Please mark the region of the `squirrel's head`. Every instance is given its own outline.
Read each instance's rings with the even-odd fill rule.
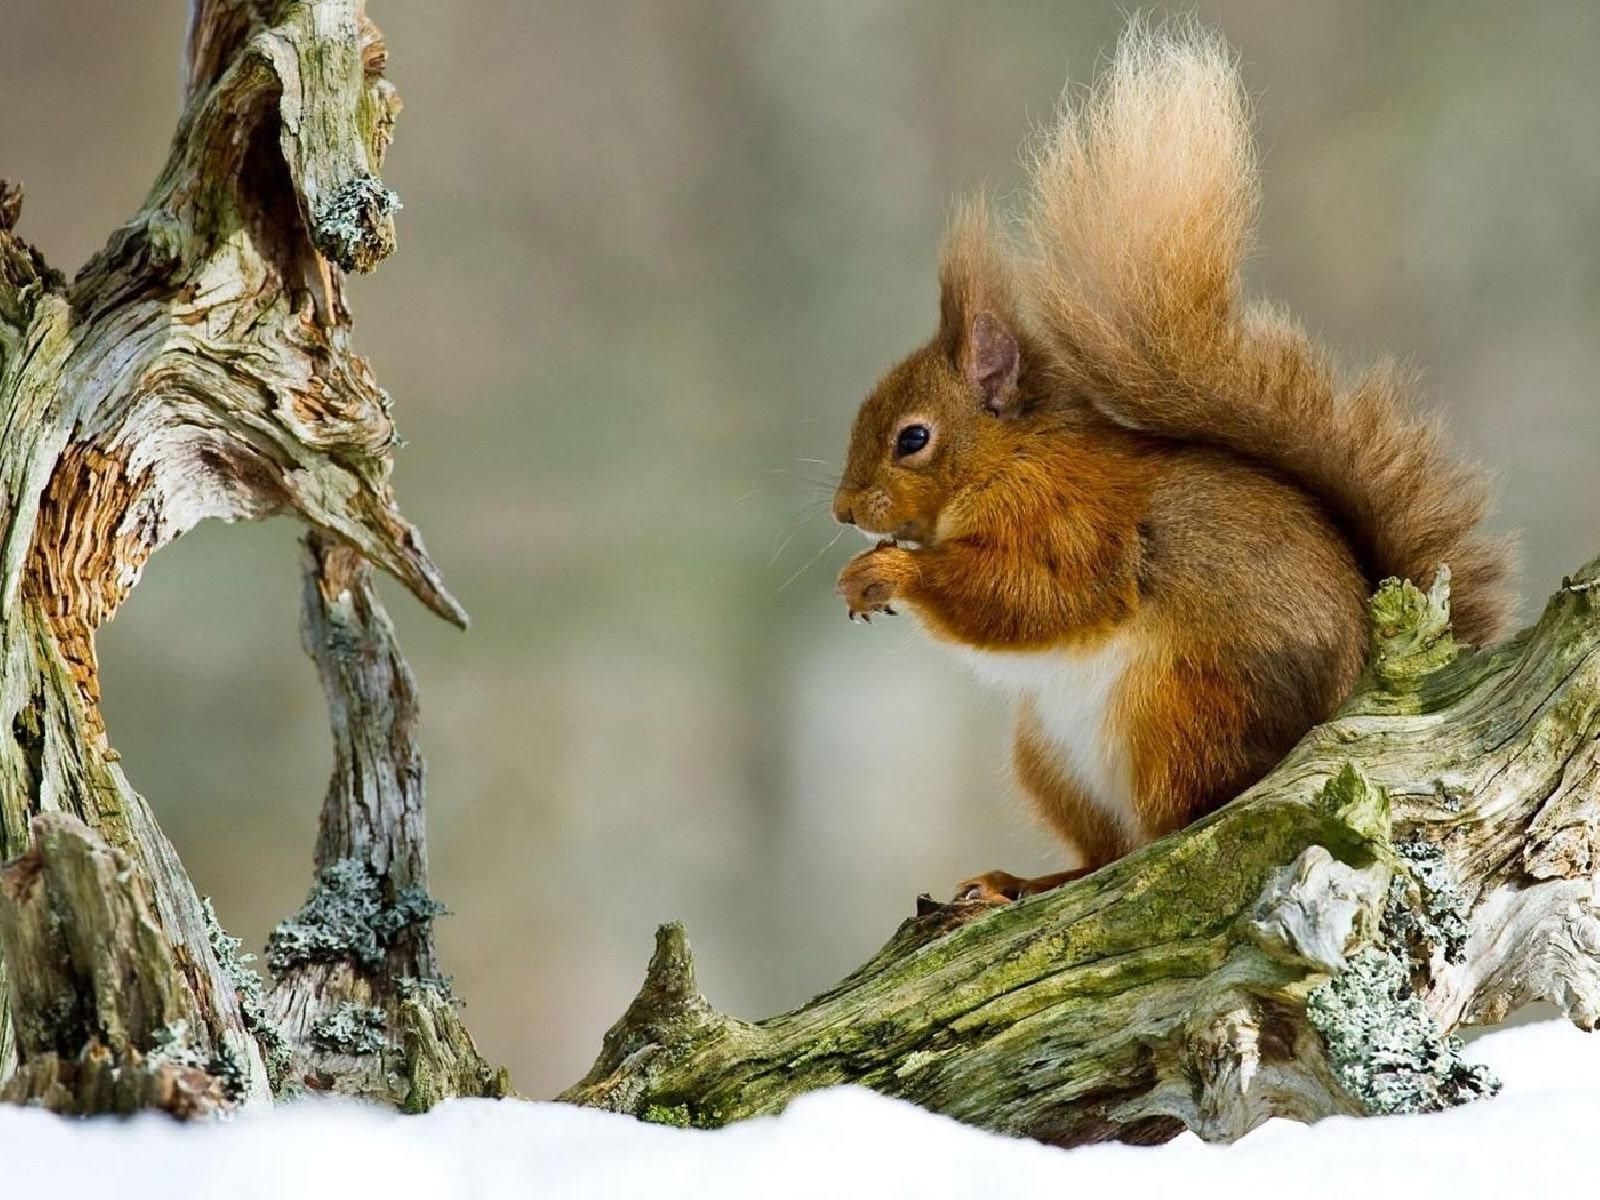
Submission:
[[[932,340],[891,369],[864,401],[855,420],[843,475],[833,501],[834,519],[874,535],[915,542],[932,542],[945,507],[964,487],[985,476],[985,465],[1009,454],[1007,425],[1024,412],[1028,352],[1014,316],[1014,291],[1007,267],[981,208],[963,213],[946,241],[941,269],[940,329]]]

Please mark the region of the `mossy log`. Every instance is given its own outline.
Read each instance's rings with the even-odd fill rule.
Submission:
[[[1502,648],[1473,652],[1449,636],[1447,573],[1428,594],[1390,582],[1374,600],[1374,659],[1357,694],[1256,787],[1201,822],[1059,890],[999,908],[924,901],[873,960],[798,1010],[752,1024],[718,1013],[698,992],[682,928],[663,927],[639,997],[607,1035],[595,1068],[562,1098],[662,1122],[709,1127],[776,1110],[801,1092],[834,1084],[859,1083],[986,1128],[1058,1143],[1165,1140],[1186,1127],[1211,1140],[1234,1140],[1269,1117],[1430,1111],[1493,1092],[1496,1081],[1461,1060],[1453,1031],[1547,999],[1588,1030],[1600,1014],[1600,559],[1561,587],[1536,625]]]
[[[437,980],[426,909],[396,927],[379,963],[319,964],[267,995],[194,889],[146,803],[125,779],[101,718],[93,633],[119,609],[153,552],[209,516],[231,521],[288,513],[311,527],[321,633],[349,637],[350,661],[382,669],[344,672],[325,642],[307,641],[327,684],[340,757],[319,843],[319,860],[354,863],[387,921],[406,887],[423,885],[420,763],[411,734],[415,698],[364,562],[386,569],[440,616],[465,624],[414,528],[399,514],[389,481],[396,436],[388,397],[352,346],[343,272],[373,269],[394,247],[395,196],[378,178],[400,103],[384,72],[387,50],[359,0],[196,0],[191,6],[182,112],[167,161],[140,209],[69,283],[17,234],[22,190],[0,182],[0,860],[12,860],[0,889],[0,1072],[4,1097],[80,1112],[159,1107],[183,1115],[267,1097],[284,1078],[422,1105],[445,1094],[498,1090],[436,983],[413,1000],[395,999],[401,978]],[[313,1027],[341,1030],[353,1019],[367,1031],[345,1044],[401,1046],[401,1053],[314,1060]]]

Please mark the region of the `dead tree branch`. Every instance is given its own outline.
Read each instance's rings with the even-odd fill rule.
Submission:
[[[266,957],[276,981],[267,1006],[289,1062],[287,1076],[315,1087],[383,1099],[412,1110],[423,1110],[447,1095],[508,1095],[509,1082],[479,1057],[451,999],[449,981],[439,975],[430,922],[443,909],[429,896],[422,798],[424,765],[415,737],[417,714],[414,682],[394,640],[393,627],[378,601],[368,564],[352,549],[314,533],[307,536],[302,632],[305,649],[318,666],[329,705],[336,761],[324,806],[316,854],[317,882],[302,912],[277,927]]]
[[[1497,650],[1469,652],[1450,639],[1447,580],[1425,596],[1409,585],[1387,584],[1374,601],[1373,663],[1357,695],[1255,788],[1200,823],[1062,889],[997,910],[925,903],[873,960],[799,1010],[751,1024],[720,1014],[698,993],[683,930],[664,926],[640,996],[608,1034],[595,1068],[563,1098],[659,1121],[708,1127],[779,1109],[798,1093],[832,1084],[859,1083],[984,1127],[1058,1143],[1165,1140],[1186,1127],[1213,1141],[1235,1139],[1267,1118],[1433,1110],[1486,1094],[1495,1082],[1461,1060],[1451,1032],[1464,1025],[1493,1022],[1530,1001],[1552,1000],[1586,1030],[1600,1020],[1600,582],[1600,559],[1564,585],[1535,626]]]
[[[141,209],[69,283],[16,235],[21,189],[0,185],[0,860],[12,860],[0,885],[0,1077],[6,1097],[81,1112],[157,1106],[182,1114],[265,1097],[283,1076],[423,1105],[443,1094],[503,1090],[503,1081],[484,1068],[437,982],[426,906],[396,918],[424,881],[420,763],[411,737],[412,687],[361,560],[387,570],[441,617],[465,624],[414,528],[399,514],[388,479],[397,442],[388,397],[351,344],[343,272],[371,269],[394,249],[395,195],[378,179],[400,101],[384,75],[386,47],[359,0],[194,0],[183,109],[169,157]],[[319,865],[360,876],[386,932],[379,957],[293,966],[269,1004],[200,899],[146,804],[123,775],[101,719],[93,633],[125,600],[152,553],[205,518],[248,519],[288,512],[315,530],[307,640],[328,690],[340,756],[319,845]],[[323,1057],[315,1031],[335,1029],[341,1004],[382,1010],[355,1018],[396,1055]],[[378,1084],[372,1062],[399,1074]]]

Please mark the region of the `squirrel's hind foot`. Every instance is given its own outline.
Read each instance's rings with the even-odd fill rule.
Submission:
[[[1089,874],[1091,868],[1084,867],[1064,872],[1031,878],[1023,878],[1005,871],[994,870],[964,881],[957,886],[952,903],[1002,905],[1051,890]]]

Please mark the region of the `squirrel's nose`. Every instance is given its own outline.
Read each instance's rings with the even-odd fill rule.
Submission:
[[[855,520],[851,506],[846,500],[836,497],[833,504],[833,514],[835,521],[843,525],[855,525]]]

